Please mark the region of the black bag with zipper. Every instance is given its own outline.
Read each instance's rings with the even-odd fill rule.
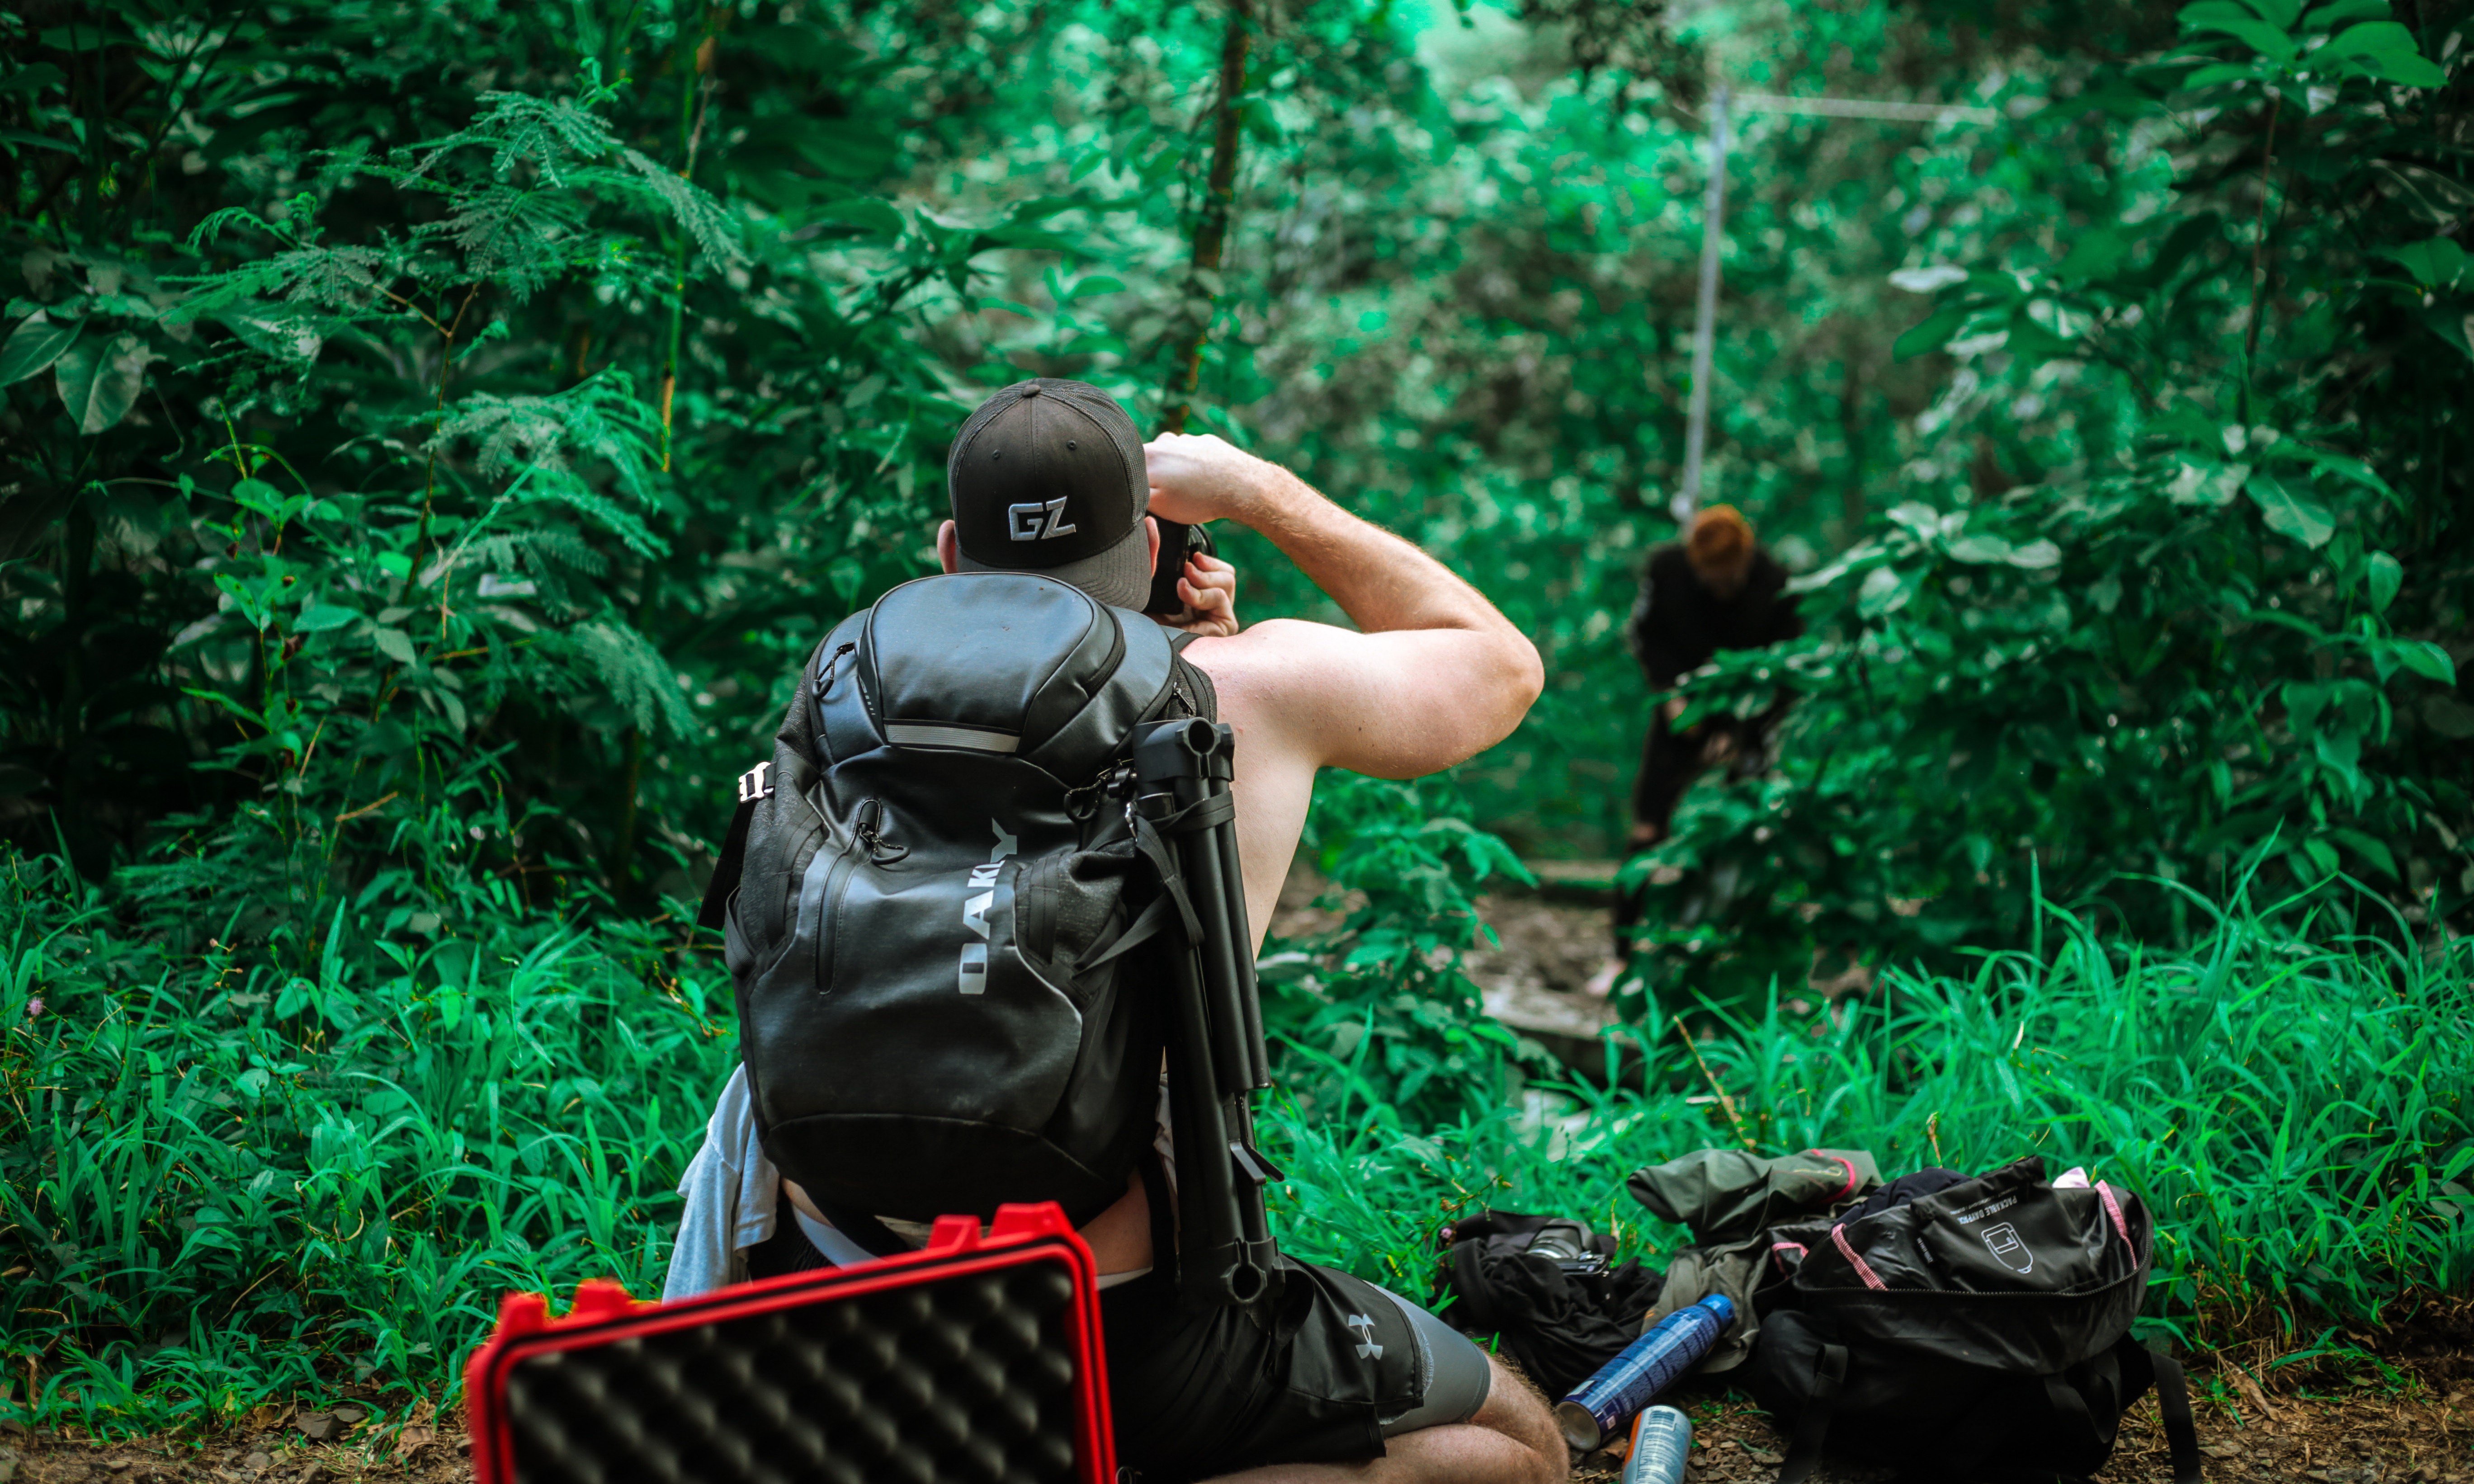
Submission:
[[[1771,1228],[1772,1272],[1754,1296],[1762,1322],[1750,1360],[1729,1379],[1744,1384],[1792,1440],[1779,1484],[1801,1484],[1828,1450],[1896,1467],[1918,1478],[1962,1481],[2074,1481],[2093,1475],[2111,1455],[2123,1411],[2153,1385],[2157,1392],[2178,1482],[2199,1479],[2195,1434],[2179,1364],[2129,1338],[2153,1257],[2151,1218],[2139,1198],[2099,1184],[2058,1187],[2045,1182],[2043,1159],[2032,1156],[1988,1174],[1903,1201],[1886,1188],[1862,1212]]]
[[[986,572],[928,577],[900,586],[832,631],[804,670],[768,762],[750,772],[700,920],[720,930],[736,990],[744,1061],[766,1156],[856,1236],[885,1217],[917,1222],[958,1211],[989,1217],[1001,1203],[1055,1200],[1078,1226],[1117,1201],[1154,1131],[1165,1030],[1154,958],[1165,947],[1158,876],[1129,832],[1128,809],[1108,790],[1140,723],[1217,713],[1209,679],[1179,657],[1185,636],[1036,574]]]

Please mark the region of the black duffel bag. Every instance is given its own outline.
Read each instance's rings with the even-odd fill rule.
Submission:
[[[2158,1392],[2178,1484],[2199,1480],[2195,1434],[2179,1364],[2130,1338],[2152,1257],[2152,1225],[2144,1202],[2072,1172],[2060,1186],[2046,1182],[2043,1159],[2032,1156],[1984,1176],[1844,1220],[1772,1228],[1776,1278],[1755,1296],[1762,1325],[1750,1361],[1731,1378],[1746,1386],[1792,1440],[1779,1484],[1802,1484],[1829,1450],[1898,1468],[1915,1477],[1961,1482],[2076,1480],[2095,1474],[2111,1454],[2124,1409],[2153,1386]]]

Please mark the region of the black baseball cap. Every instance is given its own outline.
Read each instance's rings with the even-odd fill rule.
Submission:
[[[1130,418],[1115,400],[1089,383],[1038,377],[1004,388],[986,400],[964,423],[948,457],[949,496],[961,570],[1034,571],[1074,586],[1105,604],[1138,610],[1145,607],[1154,576],[1144,523],[1150,490],[1142,442]]]

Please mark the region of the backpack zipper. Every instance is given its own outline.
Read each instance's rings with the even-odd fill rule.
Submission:
[[[857,647],[856,641],[848,641],[837,647],[817,672],[813,685],[813,697],[820,703],[828,698],[843,657],[853,654]]]
[[[815,944],[815,980],[818,993],[831,993],[836,945],[825,930],[825,924],[832,920],[863,850],[872,857],[879,837],[873,824],[874,815],[882,812],[881,800],[864,799],[853,813],[853,827],[842,837],[839,850],[823,882],[812,920],[803,911],[803,926]]]

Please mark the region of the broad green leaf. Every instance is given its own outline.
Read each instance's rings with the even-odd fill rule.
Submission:
[[[142,389],[146,365],[155,358],[136,335],[124,333],[106,341],[84,337],[61,354],[55,367],[56,384],[61,399],[81,432],[92,437],[116,425],[131,412]]]
[[[2183,219],[2171,227],[2149,260],[2134,275],[2139,283],[2152,288],[2163,285],[2209,241],[2222,235],[2222,221],[2216,213],[2210,212]]]
[[[905,219],[897,209],[884,201],[871,198],[853,198],[825,203],[815,208],[812,214],[813,221],[856,227],[865,232],[885,237],[896,237],[902,233],[906,225]]]
[[[409,635],[401,630],[383,628],[374,631],[372,637],[376,648],[388,658],[400,664],[408,666],[416,662],[416,653]]]
[[[2390,18],[2391,12],[2389,0],[2332,0],[2332,2],[2314,7],[2309,13],[2309,23],[2314,29],[2327,30],[2358,20],[2382,20]]]
[[[2081,235],[2054,270],[2055,278],[2069,282],[2082,282],[2110,276],[2119,267],[2128,252],[2128,242],[2118,232],[2099,228]]]
[[[2427,288],[2444,288],[2456,283],[2467,261],[2467,254],[2457,243],[2446,237],[2435,238],[2401,248],[2381,250],[2379,255],[2387,257],[2405,267],[2416,282]]]
[[[2394,21],[2375,21],[2352,26],[2311,56],[2312,66],[2318,69],[2341,61],[2351,71],[2411,86],[2435,87],[2445,84],[2445,72],[2421,55],[2411,31]]]
[[[255,310],[224,314],[217,318],[248,347],[281,360],[303,363],[315,361],[323,346],[323,334],[320,323],[311,316],[296,311]]]
[[[2217,20],[2242,21],[2265,19],[2256,9],[2240,3],[2236,0],[2194,0],[2177,12],[2177,21],[2186,29]]]
[[[2455,666],[2447,652],[2430,641],[2410,639],[2389,640],[2389,652],[2402,666],[2426,679],[2452,685],[2456,682]]]
[[[2419,57],[2419,49],[2411,32],[2402,24],[2389,20],[2357,23],[2337,35],[2315,54],[2315,58],[2367,56],[2398,53]]]
[[[70,141],[16,129],[0,129],[0,145],[37,148],[74,156],[81,154],[77,146]],[[17,152],[12,147],[9,152],[13,157]]]
[[[2303,11],[2303,0],[2244,0],[2244,4],[2254,12],[2270,24],[2289,31],[2293,29]]]
[[[2433,695],[2426,698],[2419,711],[2426,726],[2441,736],[2455,740],[2474,738],[2474,706],[2465,705],[2444,695]]]
[[[0,386],[13,385],[47,369],[63,354],[78,338],[85,324],[82,320],[54,323],[41,311],[35,312],[14,329],[4,346],[0,346]]]
[[[2050,539],[2040,539],[2016,547],[2007,558],[2010,564],[2021,568],[2041,569],[2054,566],[2060,562],[2062,553],[2058,545]]]
[[[1953,540],[1949,547],[1951,556],[1957,561],[1980,564],[2003,563],[2012,560],[2013,550],[2011,543],[2000,537],[1988,534],[1970,534]]]
[[[48,63],[36,63],[21,68],[0,81],[0,95],[33,91],[63,83],[64,75],[60,68]]]
[[[2221,507],[2233,499],[2251,473],[2251,466],[2242,463],[2219,464],[2196,461],[2177,455],[2178,471],[2169,487],[2169,494],[2175,504]]]
[[[2385,611],[2400,588],[2403,575],[2401,565],[2394,557],[2384,551],[2373,551],[2366,559],[2366,579],[2371,603],[2374,610]]]
[[[346,626],[360,616],[358,610],[345,607],[316,602],[312,602],[304,607],[293,625],[295,632],[307,634],[327,632]]]
[[[248,510],[274,519],[284,516],[286,501],[281,491],[274,486],[258,479],[251,478],[237,482],[230,492],[233,500]]]
[[[2260,20],[2245,17],[2238,20],[2210,21],[2193,29],[2199,33],[2217,33],[2231,36],[2269,61],[2280,64],[2292,62],[2300,54],[2299,44],[2281,29]]]
[[[2385,179],[2402,202],[2432,223],[2444,228],[2453,227],[2474,205],[2474,186],[2423,166],[2388,160],[2373,160],[2369,166],[2375,175]]]
[[[2282,689],[2282,698],[2287,710],[2289,723],[2298,735],[2307,734],[2316,730],[2316,718],[2334,694],[2332,687],[2323,682],[2288,682]]]
[[[2345,454],[2292,440],[2284,440],[2276,445],[2274,457],[2278,459],[2296,459],[2336,474],[2374,491],[2394,504],[2399,500],[2397,494],[2377,472],[2361,460]]]
[[[2384,874],[2393,879],[2398,875],[2393,856],[2388,847],[2372,837],[2358,830],[2339,827],[2327,830],[2330,838],[2367,860]]]
[[[2346,69],[2368,77],[2401,85],[2421,88],[2438,88],[2446,84],[2446,73],[2436,64],[2423,58],[2393,53],[2380,53],[2371,56],[2346,59]]]
[[[1893,345],[1894,359],[1904,361],[1938,349],[1949,342],[1966,323],[1976,311],[1973,305],[1955,305],[1940,310],[1900,335]]]
[[[2254,471],[2243,489],[2259,507],[2269,529],[2315,550],[2325,544],[2334,534],[2335,520],[2327,506],[2302,482],[2288,483],[2266,471]]]
[[[2259,75],[2253,63],[2215,63],[2195,69],[2186,80],[2185,85],[2195,89],[2207,87],[2228,83],[2256,81]]]
[[[1903,608],[1912,596],[1912,587],[1896,569],[1884,566],[1875,569],[1867,574],[1858,593],[1858,613],[1865,617],[1880,617]]]

